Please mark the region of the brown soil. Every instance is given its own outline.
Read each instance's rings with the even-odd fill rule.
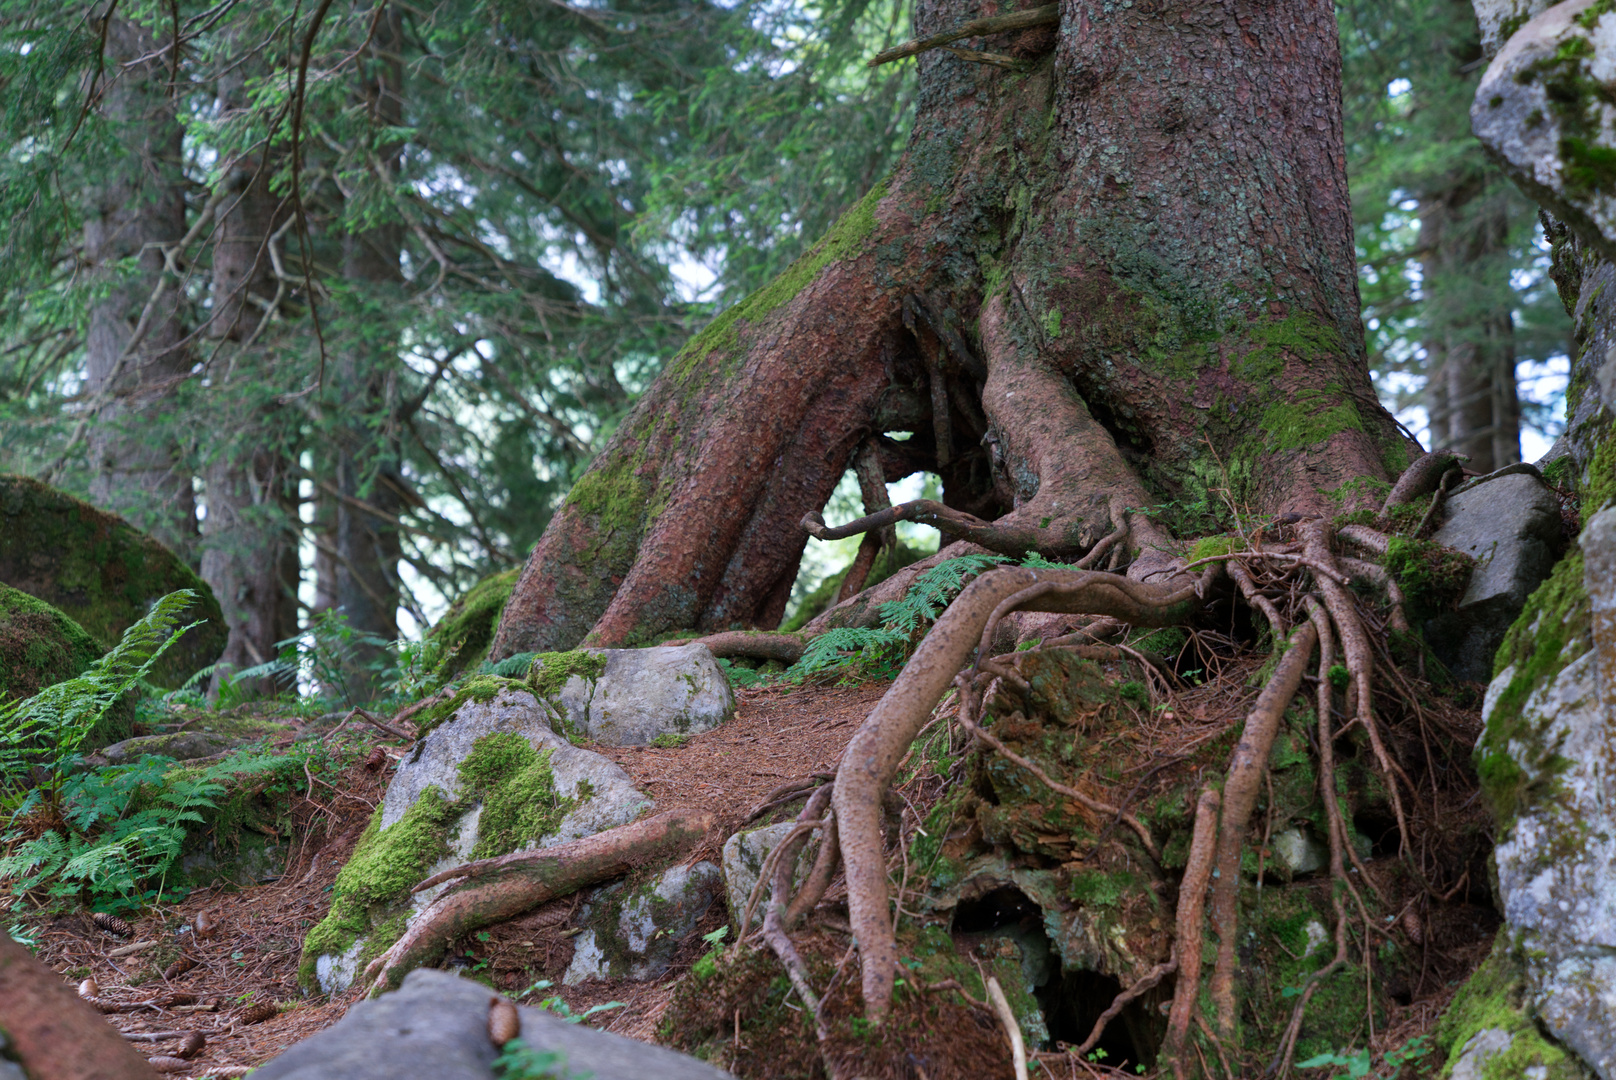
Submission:
[[[132,1009],[106,1018],[125,1035],[201,1031],[209,1043],[195,1059],[194,1077],[221,1066],[256,1066],[336,1021],[360,995],[356,990],[334,1000],[305,999],[295,982],[301,939],[325,912],[327,892],[385,789],[388,770],[365,771],[364,745],[357,764],[328,783],[316,779],[296,800],[297,839],[285,874],[273,883],[243,888],[218,887],[195,891],[180,905],[151,909],[131,921],[133,937],[112,937],[83,915],[60,916],[40,928],[38,956],[72,983],[92,975],[104,1001]],[[719,846],[773,788],[835,767],[844,745],[889,684],[740,691],[736,720],[675,748],[596,748],[620,763],[663,810],[696,805],[716,812],[720,824],[689,858],[717,860]],[[581,896],[551,902],[451,948],[447,963],[531,1004],[558,993],[574,1013],[611,1002],[625,1003],[589,1019],[592,1026],[653,1042],[672,998],[707,945],[694,935],[684,943],[669,974],[656,982],[611,981],[559,987],[572,953],[572,929]],[[1180,695],[1172,708],[1142,718],[1138,739],[1159,752],[1165,743],[1180,753],[1240,722],[1253,689],[1244,685],[1248,664],[1241,659],[1210,684]],[[1377,1050],[1393,1047],[1431,1028],[1454,988],[1486,954],[1490,927],[1434,927],[1442,978],[1430,978],[1376,1039]],[[1008,1069],[1003,1036],[987,1018],[952,1000],[945,1005],[927,1004],[916,1021],[955,1040],[980,1041],[984,1076]],[[798,944],[816,967],[834,966],[847,940],[839,918],[822,918],[804,931]],[[1123,1075],[1055,1050],[1037,1055],[1053,1076]],[[765,1075],[776,1055],[768,1047],[742,1047],[741,1075]],[[731,921],[722,903],[715,903],[698,930],[703,934]],[[136,1044],[144,1054],[172,1054],[179,1042],[174,1038]],[[280,1014],[252,1023],[247,1008],[266,1001],[280,1004]],[[196,959],[197,967],[166,980],[161,971],[182,955]],[[942,792],[933,782],[903,795],[928,804]],[[199,940],[190,929],[205,911],[217,928]],[[156,944],[132,956],[111,956],[121,946],[148,940]],[[853,980],[847,980],[836,1008],[854,1011]],[[547,978],[555,987],[520,993]],[[814,1055],[811,1034],[800,1050]],[[774,964],[766,952],[751,962]],[[192,995],[199,1008],[178,1004]],[[353,733],[362,742],[377,733]],[[796,804],[774,815],[795,814]]]

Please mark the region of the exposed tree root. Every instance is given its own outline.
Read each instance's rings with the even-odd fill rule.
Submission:
[[[847,571],[838,593],[837,602],[845,600],[861,591],[881,549],[895,550],[897,544],[895,526],[888,526],[882,529],[866,532],[852,564]],[[855,457],[855,469],[859,482],[865,515],[878,513],[891,508],[878,451],[873,440],[866,440]]]
[[[417,917],[397,943],[367,966],[364,977],[382,989],[394,989],[409,970],[437,961],[451,940],[487,925],[510,918],[541,903],[622,874],[633,867],[655,859],[670,859],[692,848],[718,820],[711,811],[690,808],[675,810],[564,844],[478,861],[431,877],[411,890],[418,891],[447,880],[461,879],[461,884],[438,898]]]
[[[1109,1022],[1122,1012],[1125,1006],[1161,982],[1163,978],[1177,970],[1178,962],[1177,957],[1171,957],[1166,961],[1158,964],[1137,981],[1117,995],[1111,1004],[1097,1019],[1086,1039],[1071,1052],[1080,1057],[1088,1053],[1097,1044]]]
[[[700,644],[707,646],[714,656],[721,658],[740,657],[764,660],[775,660],[790,665],[800,659],[807,645],[804,635],[782,632],[756,631],[728,631],[702,637],[677,640],[662,643],[669,646]]]
[[[1170,1063],[1177,1080],[1185,1077],[1184,1047],[1191,1021],[1198,1005],[1202,959],[1203,913],[1206,894],[1213,866],[1221,795],[1215,788],[1207,787],[1199,797],[1187,863],[1180,886],[1176,917],[1176,951],[1179,967],[1162,1055]]]
[[[909,522],[930,525],[958,539],[965,540],[995,552],[1020,557],[1034,551],[1053,559],[1080,554],[1082,547],[1062,540],[1060,532],[1050,529],[1039,529],[1034,526],[998,525],[932,500],[921,499],[899,504],[834,528],[826,526],[820,513],[812,512],[804,516],[801,523],[803,529],[818,540],[838,540],[887,528],[898,522]]]
[[[1388,513],[1392,508],[1418,500],[1438,489],[1442,484],[1444,475],[1451,469],[1469,460],[1468,456],[1449,450],[1437,450],[1425,454],[1418,458],[1404,470],[1388,494],[1381,510],[1382,514]]]
[[[1216,876],[1211,899],[1210,919],[1218,939],[1218,950],[1209,989],[1220,1035],[1225,1038],[1233,1034],[1237,1022],[1234,986],[1241,852],[1280,720],[1299,687],[1317,640],[1317,632],[1310,622],[1295,630],[1277,667],[1247,719],[1244,731],[1235,749],[1223,791],[1223,809],[1217,845]]]

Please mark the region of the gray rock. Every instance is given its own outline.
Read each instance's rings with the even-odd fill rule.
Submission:
[[[692,933],[721,889],[721,871],[708,861],[688,866],[676,866],[638,889],[628,890],[620,884],[605,887],[592,897],[582,920],[589,927],[576,938],[574,957],[562,981],[569,986],[590,979],[621,978],[648,980],[662,976],[671,965],[672,957],[682,940]]]
[[[1271,837],[1269,846],[1276,860],[1293,875],[1313,873],[1324,867],[1328,861],[1328,847],[1308,830],[1294,827],[1280,831]]]
[[[1543,793],[1525,802],[1495,848],[1499,895],[1514,941],[1526,964],[1528,986],[1539,1018],[1605,1080],[1616,1080],[1616,806],[1610,795],[1616,788],[1616,593],[1616,510],[1605,510],[1589,520],[1580,539],[1586,561],[1584,583],[1594,610],[1595,648],[1582,654],[1527,698],[1507,746],[1508,756],[1523,773],[1522,790]],[[1488,720],[1516,671],[1511,666],[1494,679],[1483,706]]]
[[[663,734],[689,735],[709,730],[734,717],[735,701],[727,678],[705,644],[599,651],[606,658],[605,670],[597,681],[574,675],[558,694],[570,730],[606,746],[647,745]]]
[[[487,1036],[488,1007],[495,995],[485,986],[441,971],[419,970],[409,973],[399,991],[356,1004],[338,1023],[287,1049],[252,1074],[260,1080],[491,1080],[497,1051]],[[519,1006],[522,1040],[531,1048],[565,1055],[560,1076],[580,1077],[590,1074],[597,1080],[722,1080],[730,1074],[675,1051],[566,1022],[543,1010]]]
[[[1507,1052],[1513,1041],[1512,1034],[1500,1028],[1488,1028],[1478,1032],[1467,1041],[1456,1057],[1450,1076],[1451,1080],[1483,1080],[1488,1061]]]
[[[1616,75],[1616,14],[1602,14],[1587,28],[1576,20],[1595,0],[1569,0],[1541,11],[1538,0],[1486,0],[1478,6],[1485,40],[1495,41],[1520,15],[1540,10],[1504,44],[1480,81],[1471,110],[1472,129],[1509,177],[1529,196],[1571,226],[1608,258],[1616,258],[1616,191],[1588,176],[1598,174],[1597,158],[1616,148],[1611,132],[1616,108],[1586,88],[1609,83]],[[1567,160],[1563,155],[1580,146],[1581,160]]]
[[[737,925],[744,916],[748,900],[756,884],[764,860],[794,828],[793,821],[731,835],[722,849],[722,869],[731,915]],[[817,855],[819,841],[817,832],[799,855],[794,881],[799,883],[810,870]],[[762,903],[768,899],[766,894],[761,896],[753,915],[753,924],[761,924]]]
[[[1483,682],[1491,677],[1493,658],[1508,629],[1532,593],[1553,568],[1561,531],[1559,505],[1554,493],[1531,471],[1520,470],[1497,473],[1449,498],[1444,523],[1431,540],[1473,556],[1477,563],[1459,607],[1426,622],[1426,637],[1433,650],[1457,678]]]
[[[635,788],[627,773],[605,756],[573,745],[551,729],[550,715],[530,692],[507,688],[485,703],[467,701],[452,717],[427,734],[396,771],[383,799],[380,826],[383,831],[397,823],[428,787],[437,787],[450,801],[460,797],[459,765],[468,757],[478,739],[495,732],[520,734],[537,750],[548,749],[557,794],[578,800],[554,830],[530,846],[547,847],[630,823],[655,804]],[[468,862],[479,838],[480,804],[472,804],[460,815],[448,837],[449,854],[428,869],[425,877]],[[342,992],[351,983],[365,938],[340,956],[326,954],[315,958],[316,977],[324,993]],[[408,909],[412,919],[453,883],[445,883],[415,894],[398,896],[397,909]]]
[[[382,803],[382,829],[397,822],[428,786],[436,786],[451,800],[459,795],[458,765],[469,755],[476,740],[494,732],[515,732],[525,737],[536,750],[550,749],[550,763],[559,795],[580,799],[579,805],[563,818],[557,830],[538,843],[542,847],[586,836],[633,821],[654,802],[636,789],[624,769],[602,755],[575,746],[551,730],[548,715],[531,693],[505,689],[486,703],[466,702],[452,718],[431,731],[397,769]],[[476,841],[474,831],[466,850]]]
[[[159,755],[181,760],[191,760],[212,756],[255,741],[268,735],[279,735],[293,730],[289,724],[270,721],[246,721],[222,719],[217,723],[184,731],[136,737],[112,744],[97,752],[108,764],[119,765],[130,763],[145,755]]]
[[[1481,43],[1484,54],[1489,58],[1496,56],[1513,34],[1533,17],[1553,6],[1554,0],[1472,0],[1481,33]]]

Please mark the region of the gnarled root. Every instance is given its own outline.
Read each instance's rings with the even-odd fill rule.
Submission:
[[[1416,459],[1401,475],[1388,494],[1382,508],[1381,514],[1386,514],[1394,507],[1412,502],[1434,492],[1442,485],[1445,473],[1469,460],[1468,456],[1449,450],[1435,450]]]
[[[728,631],[691,639],[676,640],[662,643],[669,646],[700,644],[707,646],[714,656],[720,658],[742,657],[751,659],[776,660],[785,664],[793,664],[801,658],[807,643],[804,636],[788,632],[752,631]]]
[[[446,880],[463,879],[462,884],[441,896],[422,912],[393,946],[369,965],[364,976],[382,990],[395,988],[409,970],[437,961],[450,941],[461,935],[512,917],[539,904],[600,881],[616,877],[647,861],[672,858],[694,847],[717,822],[716,814],[702,809],[679,809],[563,844],[472,863],[434,876],[416,886],[414,892]]]
[[[1038,585],[1055,586],[1026,599],[1030,610],[1108,615],[1142,626],[1168,626],[1185,622],[1201,605],[1196,583],[1153,586],[1106,573],[1005,568],[984,573],[966,588],[933,627],[899,677],[851,739],[840,764],[832,802],[838,822],[840,850],[846,870],[851,925],[860,944],[863,994],[868,1019],[879,1023],[889,1009],[897,954],[890,914],[880,810],[881,799],[908,748],[959,671],[971,657],[986,623],[1005,600]]]
[[[1180,885],[1176,917],[1176,952],[1179,964],[1176,988],[1169,1014],[1169,1023],[1163,1046],[1163,1058],[1170,1062],[1177,1080],[1184,1078],[1183,1049],[1189,1026],[1198,1003],[1202,962],[1202,919],[1206,892],[1213,866],[1221,796],[1215,788],[1207,787],[1199,797],[1187,863]]]

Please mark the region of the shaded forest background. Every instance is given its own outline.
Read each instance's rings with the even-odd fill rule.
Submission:
[[[907,3],[643,0],[620,3],[240,3],[2,3],[0,10],[0,93],[5,103],[0,199],[11,226],[0,249],[0,471],[32,474],[115,510],[174,546],[215,589],[232,629],[225,662],[240,671],[273,659],[276,644],[335,614],[377,643],[417,634],[479,578],[519,566],[569,488],[667,358],[712,317],[780,272],[888,170],[907,141],[914,83],[911,63],[866,68],[864,59],[910,34]],[[1339,5],[1347,139],[1366,326],[1378,390],[1429,448],[1457,447],[1480,473],[1535,453],[1558,433],[1569,324],[1551,285],[1537,211],[1488,163],[1469,129],[1468,110],[1483,64],[1471,5],[1453,0],[1353,0]],[[851,560],[856,542],[809,546],[795,600]],[[852,473],[826,513],[833,524],[858,512]]]

